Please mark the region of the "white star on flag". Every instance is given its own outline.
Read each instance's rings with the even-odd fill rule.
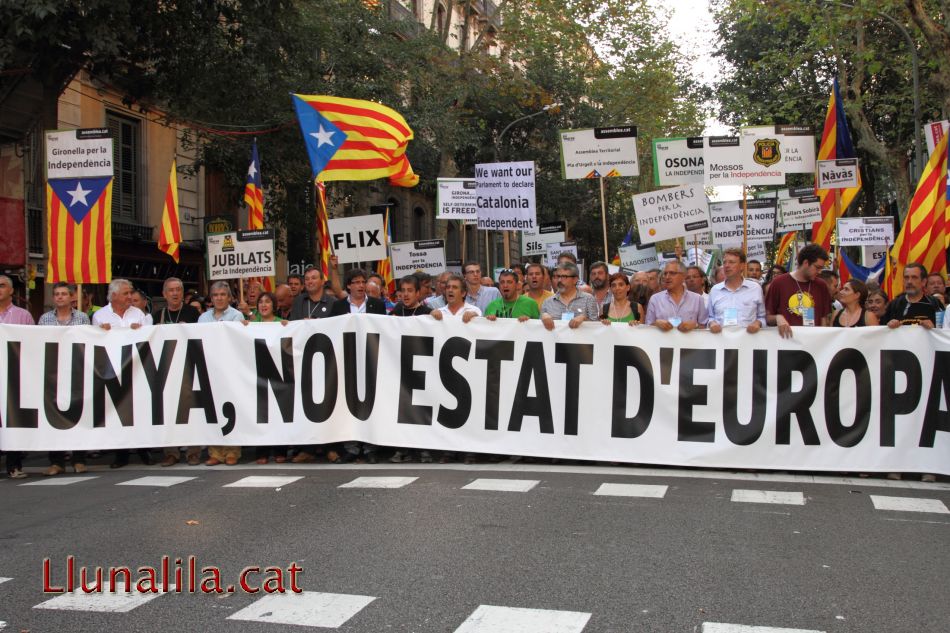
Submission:
[[[319,131],[315,133],[310,133],[310,135],[316,139],[318,143],[318,148],[324,144],[328,144],[333,145],[332,138],[335,133],[331,130],[325,130],[321,124],[319,127]]]
[[[257,172],[256,166],[255,162],[252,161],[249,167],[248,172],[248,176],[252,178],[254,177]]]
[[[72,191],[66,191],[72,196],[72,200],[69,206],[74,206],[78,203],[80,203],[84,206],[88,206],[89,204],[86,199],[87,195],[92,191],[82,189],[81,182],[77,182],[76,189]]]

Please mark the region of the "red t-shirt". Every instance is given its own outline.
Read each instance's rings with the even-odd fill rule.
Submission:
[[[765,307],[768,315],[782,315],[791,326],[803,326],[803,313],[801,308],[814,307],[814,313],[815,325],[820,325],[822,319],[832,313],[832,300],[826,283],[819,278],[806,282],[799,282],[790,274],[786,273],[777,277],[771,282],[765,300]]]

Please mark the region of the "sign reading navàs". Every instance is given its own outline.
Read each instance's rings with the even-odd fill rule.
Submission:
[[[885,245],[894,243],[894,218],[890,216],[882,217],[865,217],[837,218],[837,246],[843,246]]]
[[[709,231],[710,226],[708,204],[703,185],[692,184],[684,186],[658,190],[633,196],[634,207],[639,233],[642,238],[654,242]]]
[[[472,179],[450,178],[437,178],[437,218],[444,220],[462,220],[468,223],[475,224],[477,219],[476,196],[476,181]]]
[[[540,223],[537,230],[526,230],[522,232],[522,255],[526,256],[545,255],[547,251],[547,245],[553,243],[564,242],[566,239],[566,222],[562,221],[554,221],[556,222]]]
[[[857,158],[846,158],[842,159],[822,160],[817,162],[817,167],[818,184],[816,188],[820,190],[841,189],[853,188],[858,186],[859,172],[859,163]]]
[[[703,137],[690,137],[688,138],[674,138],[654,139],[653,144],[653,153],[655,184],[659,186],[671,186],[695,183],[702,183],[704,179],[704,164],[703,153],[704,141]]]
[[[477,164],[475,168],[476,178],[476,194],[477,228],[483,230],[508,230],[519,231],[536,228],[535,177],[535,165],[533,161]]]
[[[207,236],[207,251],[209,280],[255,277],[268,277],[276,275],[276,261],[274,255],[274,229],[261,229],[259,230],[244,230]]]
[[[622,126],[617,127],[570,130],[560,131],[562,177],[566,179],[575,179],[626,176],[639,176],[639,169],[637,147],[637,126]]]
[[[783,138],[777,135],[761,136],[749,134],[738,137],[712,136],[705,139],[704,148],[704,183],[709,186],[732,185],[781,185],[785,183],[785,172],[781,163]]]
[[[366,215],[328,219],[331,246],[340,264],[385,260],[388,256],[384,236],[384,216],[376,213]]]
[[[445,247],[444,240],[427,240],[421,241],[396,243],[390,244],[390,255],[393,268],[393,275],[397,280],[405,276],[420,270],[431,275],[441,274],[446,268]]]
[[[46,131],[46,176],[47,180],[71,178],[112,177],[114,172],[113,159],[113,140],[107,127],[86,129]]]

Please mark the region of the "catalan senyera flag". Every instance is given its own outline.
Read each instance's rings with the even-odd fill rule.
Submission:
[[[390,295],[394,293],[395,289],[391,259],[388,257],[378,262],[376,272],[383,280],[387,288]],[[385,218],[385,242],[384,246],[388,249],[391,239],[389,208],[387,207]]]
[[[248,169],[244,194],[244,200],[248,207],[248,229],[253,230],[264,228],[264,204],[259,156],[255,139],[252,145],[252,152],[251,161]],[[259,278],[265,291],[271,292],[274,288],[273,280],[269,277]]]
[[[922,263],[929,272],[946,272],[947,222],[947,183],[948,135],[944,135],[928,161],[920,178],[902,227],[889,254],[889,264],[884,287],[890,299],[903,292],[903,270],[905,265],[912,262]]]
[[[332,253],[329,232],[326,200],[325,185],[321,182],[315,182],[316,196],[316,218],[317,240],[320,247],[321,261],[321,269],[324,279],[329,279],[330,271],[330,257]]]
[[[177,167],[176,160],[173,160],[164,201],[158,246],[159,250],[171,256],[177,264],[180,260],[180,251],[181,235],[177,183]]]
[[[293,94],[293,101],[312,167],[312,176],[321,182],[347,180],[370,180],[388,177],[391,185],[406,187],[416,186],[419,179],[413,172],[405,153],[409,142],[415,135],[401,115],[390,108],[370,101],[319,95],[305,95]]]
[[[109,283],[112,278],[112,228],[111,215],[113,178],[109,175],[98,177],[56,179],[47,181],[47,230],[49,255],[47,277],[47,283],[65,282],[76,283]]]
[[[779,266],[788,267],[786,266],[791,257],[797,235],[797,231],[793,231],[788,233],[784,234],[775,251],[775,264]]]
[[[837,78],[835,78],[827,109],[817,160],[829,160],[856,157],[840,94]],[[840,190],[840,205],[836,214],[835,209],[835,190],[817,190],[822,214],[822,220],[814,224],[811,241],[818,244],[828,251],[831,246],[831,234],[835,230],[837,218],[843,214],[861,189],[860,174],[858,187]]]

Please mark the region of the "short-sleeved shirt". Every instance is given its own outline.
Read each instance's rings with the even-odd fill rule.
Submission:
[[[494,316],[504,318],[517,318],[524,316],[532,319],[536,319],[540,318],[540,311],[535,301],[529,297],[520,294],[513,302],[506,302],[502,296],[489,304],[484,312],[485,316]]]
[[[539,311],[543,311],[543,305],[546,300],[554,296],[553,291],[543,290],[540,298],[536,299],[526,294],[525,296],[532,299],[538,305]]]
[[[60,320],[55,309],[41,315],[37,325],[46,326],[61,326],[86,325],[90,325],[90,319],[86,314],[75,309],[71,309],[71,314],[69,319],[65,321]]]
[[[31,314],[26,310],[12,304],[4,311],[0,312],[0,324],[17,325],[34,325],[35,322]]]
[[[445,306],[446,304],[444,296],[440,295],[433,295],[425,299],[424,304],[431,308],[433,310],[441,308]]]
[[[167,307],[153,311],[152,316],[153,324],[197,323],[200,315],[197,309],[190,305],[185,304],[178,310],[171,310]]]
[[[561,320],[565,313],[572,313],[572,318],[581,315],[585,315],[587,320],[592,321],[598,321],[600,315],[596,301],[592,295],[583,291],[577,290],[575,296],[569,303],[565,303],[560,293],[556,294],[544,301],[541,310],[542,314],[548,314],[555,320]]]
[[[767,293],[765,300],[766,311],[768,315],[782,315],[791,326],[803,326],[804,308],[813,307],[815,324],[817,325],[832,312],[832,300],[826,283],[821,278],[805,282],[799,282],[789,272],[773,279]]]
[[[674,300],[667,290],[660,291],[650,298],[647,308],[645,323],[651,325],[657,320],[669,321],[678,317],[682,322],[693,321],[704,327],[708,320],[708,314],[702,295],[684,289],[684,293],[679,303]]]
[[[238,310],[230,306],[228,306],[226,310],[219,316],[216,315],[214,309],[209,310],[201,314],[197,322],[200,323],[225,322],[240,322],[245,320],[245,316]]]
[[[936,312],[943,309],[938,299],[931,296],[923,295],[920,301],[912,302],[907,300],[906,293],[896,296],[887,306],[882,324],[886,324],[892,320],[897,320],[903,325],[915,325],[927,319],[936,325]]]
[[[403,302],[398,302],[393,308],[389,315],[404,317],[428,315],[434,310],[423,302],[412,308],[407,308]]]
[[[467,312],[471,312],[478,316],[482,316],[482,311],[475,305],[464,304],[458,311],[453,313],[448,305],[438,308],[438,309],[444,316],[454,318],[461,318]]]
[[[98,326],[108,324],[114,328],[128,328],[134,325],[146,325],[146,315],[139,309],[134,306],[129,306],[121,317],[115,313],[110,303],[96,311],[92,318],[92,324]]]
[[[725,282],[721,282],[713,286],[708,296],[709,322],[714,321],[720,325],[724,325],[727,310],[736,309],[737,325],[745,327],[757,319],[762,326],[766,326],[766,314],[763,295],[761,286],[753,279],[744,279],[739,287],[734,290],[727,287]]]
[[[490,303],[501,296],[499,290],[492,286],[480,286],[476,294],[471,294],[466,286],[466,293],[465,302],[470,305],[476,305],[482,314]]]

